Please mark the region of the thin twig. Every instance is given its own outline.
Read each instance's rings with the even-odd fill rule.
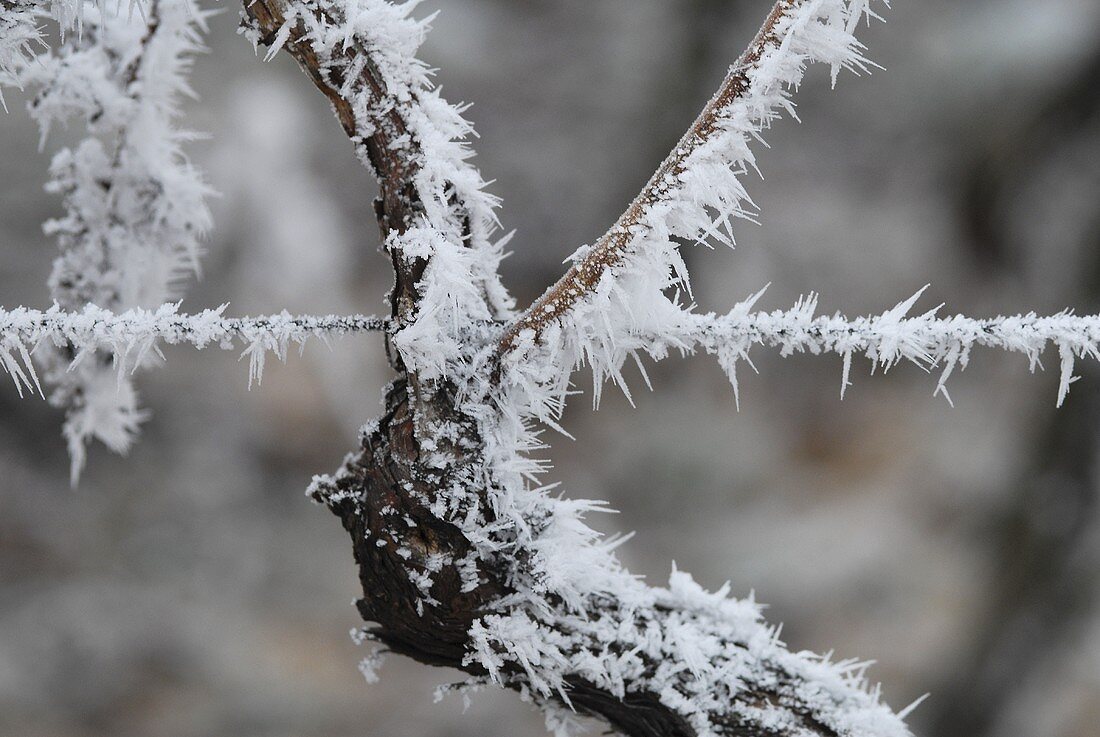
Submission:
[[[768,46],[777,43],[776,25],[795,4],[797,0],[779,0],[775,4],[761,28],[728,74],[717,92],[639,194],[611,228],[579,263],[575,264],[507,329],[500,343],[499,354],[503,355],[513,349],[522,333],[532,331],[537,342],[545,327],[564,314],[597,284],[605,272],[619,264],[627,253],[627,247],[650,206],[663,198],[683,170],[684,161],[714,133],[723,111],[747,92],[750,84],[749,71],[757,63]]]

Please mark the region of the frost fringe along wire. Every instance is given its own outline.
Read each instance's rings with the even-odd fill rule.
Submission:
[[[227,305],[193,314],[179,314],[177,304],[164,304],[155,310],[135,309],[119,314],[90,305],[78,313],[65,312],[57,305],[46,311],[17,308],[9,311],[0,307],[0,362],[15,381],[21,396],[24,388],[41,392],[30,356],[42,345],[71,349],[72,365],[78,365],[90,355],[99,352],[109,356],[116,371],[122,375],[146,364],[147,357],[154,355],[163,358],[157,346],[160,341],[169,345],[188,344],[200,350],[210,345],[229,351],[244,344],[242,357],[249,357],[249,384],[261,381],[265,357],[269,352],[284,361],[291,344],[303,348],[313,338],[323,342],[350,333],[382,331],[389,323],[385,319],[361,315],[339,316],[296,316],[286,313],[255,317],[225,317]]]
[[[718,357],[739,396],[735,366],[740,362],[752,363],[749,354],[753,346],[777,348],[784,357],[799,353],[835,355],[843,359],[841,398],[849,385],[853,356],[863,356],[887,370],[903,360],[940,373],[935,392],[950,400],[945,384],[956,369],[966,369],[975,346],[1024,354],[1032,372],[1042,367],[1041,357],[1052,345],[1058,354],[1060,378],[1056,405],[1061,406],[1077,378],[1073,374],[1077,359],[1100,359],[1100,315],[1076,315],[1068,310],[1047,317],[1031,313],[988,318],[936,317],[942,306],[914,317],[908,315],[927,287],[883,314],[856,318],[817,314],[819,295],[812,293],[788,310],[750,312],[765,292],[761,290],[724,315],[687,313],[683,321],[657,335],[631,335],[635,350],[660,358],[671,349],[686,354],[701,350]],[[14,379],[21,397],[24,388],[40,391],[30,357],[41,343],[71,347],[78,360],[88,352],[103,351],[110,355],[116,368],[133,369],[160,341],[170,345],[188,344],[200,350],[211,345],[229,350],[241,342],[247,345],[245,356],[268,350],[284,361],[288,346],[357,333],[386,331],[392,324],[388,318],[363,315],[292,315],[288,312],[256,317],[226,317],[227,305],[193,314],[179,314],[179,302],[152,310],[136,309],[118,314],[89,304],[81,312],[66,312],[57,305],[45,311],[24,308],[0,309],[0,362]],[[250,382],[262,380],[262,366],[250,366]]]
[[[812,293],[788,310],[750,313],[766,290],[762,290],[736,306],[726,315],[683,313],[679,323],[665,325],[659,334],[631,336],[629,350],[642,351],[660,359],[670,350],[689,352],[699,349],[716,356],[730,379],[739,402],[737,364],[743,360],[751,365],[749,349],[754,345],[779,348],[783,357],[800,351],[818,355],[830,353],[843,358],[841,399],[849,385],[853,355],[863,355],[875,365],[888,369],[905,359],[928,370],[940,369],[935,391],[951,402],[946,385],[955,370],[967,367],[973,347],[984,347],[1025,354],[1032,372],[1041,365],[1041,355],[1052,345],[1058,353],[1060,377],[1056,406],[1062,406],[1076,377],[1073,373],[1077,358],[1100,358],[1100,315],[1078,316],[1067,310],[1052,316],[1039,316],[1034,313],[979,319],[964,316],[936,317],[943,305],[916,316],[908,316],[927,286],[881,315],[850,319],[842,315],[816,315],[818,295]]]

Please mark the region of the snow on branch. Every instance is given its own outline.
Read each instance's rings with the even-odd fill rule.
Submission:
[[[78,310],[89,304],[116,311],[154,307],[179,297],[181,284],[198,269],[201,239],[211,222],[205,199],[211,193],[182,147],[196,135],[177,126],[182,98],[193,96],[188,80],[194,56],[203,50],[201,35],[210,12],[201,10],[194,0],[145,0],[127,5],[75,0],[48,5],[63,28],[77,28],[56,51],[46,50],[18,69],[18,82],[36,91],[28,109],[40,128],[43,146],[52,127],[75,120],[84,123],[88,135],[73,148],[60,149],[51,162],[48,190],[62,196],[66,214],[45,224],[46,233],[56,237],[60,251],[49,282],[52,297],[63,309]],[[67,410],[63,432],[68,442],[74,480],[82,468],[86,442],[95,437],[119,453],[127,451],[145,414],[137,408],[137,398],[129,377],[115,378],[110,356],[88,356],[76,364],[62,351],[39,352],[52,403]],[[36,11],[46,13],[45,2]]]
[[[24,68],[45,45],[39,20],[38,6],[42,4],[34,0],[0,0],[0,106],[7,112],[7,106],[3,94],[3,87],[21,87],[18,79],[20,70]]]
[[[499,225],[496,212],[500,200],[485,190],[487,184],[470,160],[473,155],[468,143],[475,131],[462,114],[466,106],[447,103],[431,79],[431,69],[416,56],[434,16],[419,20],[412,15],[419,3],[378,0],[256,0],[245,3],[246,34],[256,43],[269,45],[268,59],[282,49],[294,57],[329,100],[361,159],[379,178],[381,195],[377,204],[387,252],[404,257],[394,263],[402,271],[424,256],[422,245],[425,241],[468,256],[466,277],[476,290],[480,304],[465,304],[466,317],[510,316],[513,302],[500,282],[498,271],[505,239],[493,239]],[[417,319],[419,296],[413,285],[417,278],[400,279],[394,298],[396,320],[404,325]],[[416,363],[412,355],[404,357],[411,365]]]
[[[72,31],[82,32],[86,4],[89,0],[0,0],[0,105],[6,112],[7,108],[3,93],[3,87],[24,88],[24,82],[21,78],[23,70],[48,48],[44,33],[46,29],[42,22],[47,19],[54,21],[58,27],[60,39]],[[144,12],[144,0],[129,0],[127,12]],[[116,6],[116,12],[121,12],[122,5],[120,1]],[[99,0],[98,5],[102,6],[103,0]]]
[[[761,136],[784,111],[795,116],[791,92],[798,87],[809,63],[821,63],[831,67],[834,83],[841,68],[863,73],[870,66],[853,34],[861,19],[874,17],[869,0],[779,0],[704,111],[613,227],[593,247],[583,247],[574,254],[572,268],[507,329],[499,347],[501,381],[522,384],[538,417],[552,420],[573,368],[583,362],[598,362],[617,353],[619,343],[672,287],[691,293],[687,270],[678,250],[680,240],[733,242],[732,219],[753,219],[755,208],[741,179],[757,167],[750,143],[761,141]]]
[[[286,312],[261,317],[225,317],[226,305],[194,314],[179,314],[177,304],[164,304],[155,310],[136,308],[119,314],[91,305],[78,312],[67,312],[57,305],[45,311],[18,308],[11,310],[0,309],[0,363],[12,377],[21,396],[24,388],[42,393],[30,358],[40,344],[69,349],[73,357],[70,370],[98,351],[110,356],[115,369],[120,375],[144,365],[149,354],[161,356],[157,343],[192,345],[199,350],[212,345],[229,351],[244,344],[242,358],[249,357],[249,383],[261,381],[266,354],[270,352],[285,361],[289,346],[296,345],[303,349],[306,343],[315,338],[327,343],[332,338],[354,333],[383,331],[389,326],[386,319],[361,315],[294,316]]]

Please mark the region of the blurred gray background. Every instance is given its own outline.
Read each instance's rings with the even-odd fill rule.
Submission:
[[[981,351],[951,385],[955,408],[931,394],[936,380],[910,365],[871,378],[862,363],[842,404],[839,360],[755,352],[759,375],[743,372],[741,412],[720,369],[704,356],[651,367],[655,393],[635,380],[636,409],[611,391],[597,413],[579,396],[565,419],[578,440],[555,439],[556,478],[571,494],[608,499],[623,513],[595,521],[604,529],[639,532],[621,553],[634,571],[663,583],[673,560],[711,588],[729,579],[740,597],[754,591],[794,647],[878,660],[871,674],[895,708],[931,691],[911,720],[919,734],[939,737],[1100,736],[1100,371],[1084,366],[1064,409],[1054,411],[1057,371],[1029,375],[1025,358]],[[336,519],[302,496],[312,474],[334,470],[377,405],[387,372],[378,336],[358,336],[269,367],[260,387],[247,392],[247,371],[230,352],[169,349],[167,366],[140,376],[144,401],[156,413],[127,460],[95,448],[79,490],[70,491],[58,412],[0,385],[0,733],[14,737],[196,736],[449,737],[544,735],[542,720],[511,694],[484,692],[464,715],[460,698],[433,704],[432,689],[456,675],[391,658],[376,685],[365,684],[355,665],[366,654],[350,641],[357,584],[348,542]],[[699,304],[721,310],[771,281],[763,308],[788,307],[801,293],[819,291],[823,310],[860,314],[886,309],[931,281],[924,304],[972,314],[1100,308],[1100,4],[1093,0],[901,0],[861,37],[884,70],[860,79],[846,74],[832,93],[824,69],[813,69],[797,98],[803,123],[780,122],[758,152],[765,179],[750,184],[763,225],[739,224],[739,249],[689,252]],[[510,288],[526,304],[560,273],[562,258],[603,232],[694,116],[761,21],[768,0],[433,0],[443,11],[424,51],[452,101],[473,101],[481,167],[505,202],[503,221],[519,231],[505,269]],[[390,277],[371,214],[372,183],[321,98],[285,57],[264,65],[235,33],[237,7],[227,2],[199,62],[186,124],[212,135],[189,148],[220,193],[203,277],[183,303],[191,311],[231,301],[230,313],[382,311]],[[48,162],[16,93],[0,123],[0,305],[49,306],[44,284],[56,248],[39,229],[60,204],[41,190]]]

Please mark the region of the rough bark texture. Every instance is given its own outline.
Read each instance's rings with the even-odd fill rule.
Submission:
[[[461,669],[479,678],[487,675],[480,667],[463,664],[469,643],[468,632],[474,620],[485,613],[485,607],[509,591],[499,571],[480,571],[485,584],[463,594],[461,577],[454,567],[445,567],[434,575],[431,596],[439,605],[421,604],[422,595],[408,573],[427,571],[427,557],[440,554],[461,560],[471,547],[459,530],[435,517],[426,507],[444,480],[426,484],[423,480],[430,472],[417,462],[418,450],[408,388],[404,380],[397,380],[386,395],[387,409],[377,430],[363,438],[363,450],[347,463],[336,487],[318,491],[316,500],[326,504],[342,521],[351,538],[364,595],[356,604],[374,639],[392,651],[426,664]],[[625,734],[638,737],[694,737],[695,733],[681,716],[663,706],[655,694],[633,693],[622,700],[579,679],[570,680],[570,700],[576,709],[600,717]]]
[[[459,529],[431,513],[431,503],[454,479],[422,462],[418,430],[427,420],[442,418],[467,429],[464,439],[450,448],[455,468],[479,462],[476,424],[457,409],[453,390],[447,385],[421,383],[392,349],[389,356],[398,376],[386,393],[384,417],[362,437],[362,448],[348,460],[333,484],[320,484],[312,496],[339,517],[350,536],[364,594],[357,605],[372,637],[390,650],[426,664],[461,669],[478,678],[487,675],[480,665],[466,663],[471,625],[508,591],[508,570],[488,570],[479,562],[480,585],[465,592],[457,561],[467,558],[472,546]],[[283,46],[327,98],[346,133],[363,147],[381,186],[375,209],[384,239],[411,226],[422,207],[414,187],[416,141],[407,139],[408,127],[392,107],[374,123],[369,135],[359,131],[352,106],[341,94],[346,82],[337,69],[324,65],[295,26]],[[602,719],[615,730],[632,737],[695,737],[696,733],[686,719],[643,688],[630,688],[623,699],[577,677],[568,678],[570,704],[579,712]],[[788,2],[780,2],[717,96],[655,178],[674,170],[712,128],[716,111],[745,87],[744,67],[756,59]],[[738,699],[753,705],[784,708],[803,733],[834,737],[835,732],[801,708],[790,687],[796,680],[777,666],[771,666],[769,687],[749,685]],[[426,265],[391,254],[395,275],[390,332],[416,314],[417,285]],[[611,233],[596,262],[564,277],[566,283],[598,277],[621,253],[631,221],[654,193],[647,188]],[[264,44],[270,44],[284,25],[286,0],[244,0],[245,14]],[[360,83],[384,99],[384,83],[368,58]],[[780,734],[743,724],[722,724],[725,734],[768,737]],[[415,581],[431,569],[429,603]],[[506,684],[518,690],[523,688],[522,673],[510,672]],[[340,53],[367,56],[365,49],[354,47]],[[324,13],[305,1],[298,10]],[[615,608],[615,601],[595,604]],[[441,569],[432,561],[447,560]],[[743,647],[730,641],[730,650]]]
[[[428,572],[432,555],[461,561],[470,550],[470,544],[458,529],[435,516],[429,508],[439,488],[448,488],[448,480],[420,464],[414,413],[406,380],[400,379],[393,383],[386,397],[387,410],[375,430],[364,437],[362,450],[347,462],[335,486],[319,488],[313,497],[339,516],[351,538],[363,593],[356,605],[373,638],[392,651],[426,664],[460,669],[478,678],[487,675],[481,667],[463,662],[469,648],[469,630],[475,619],[487,613],[490,604],[509,592],[504,570],[479,570],[483,583],[472,591],[462,592],[462,577],[455,566],[445,566],[434,573],[430,596],[437,604],[426,603],[412,576]],[[570,678],[569,699],[576,711],[603,719],[621,733],[633,737],[695,737],[696,732],[683,717],[662,703],[657,694],[637,690],[620,698],[581,679]],[[805,734],[835,737],[837,733],[801,708],[791,687],[798,681],[776,665],[773,685],[748,688],[741,698],[754,706],[777,706],[788,710]],[[741,737],[784,737],[790,733],[758,729],[754,724],[723,723],[724,734]],[[522,678],[508,684],[517,689],[522,686]]]

